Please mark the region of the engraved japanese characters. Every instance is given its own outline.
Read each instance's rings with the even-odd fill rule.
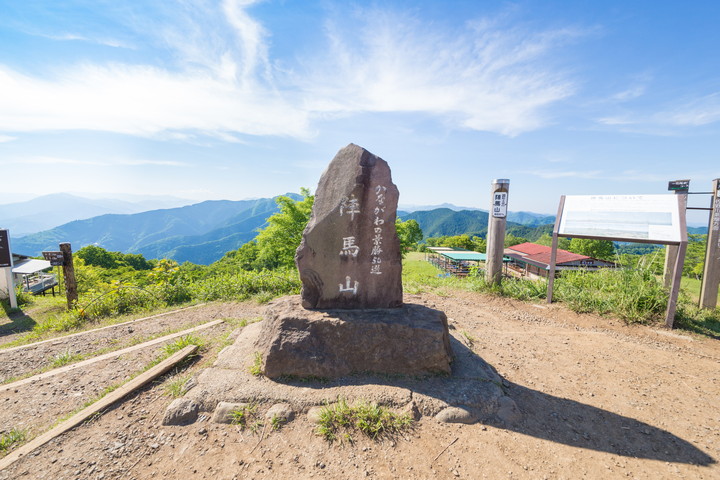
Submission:
[[[322,176],[316,191],[313,211],[295,258],[303,285],[302,298],[304,308],[393,308],[402,306],[401,257],[399,243],[395,229],[398,189],[392,182],[390,170],[387,162],[356,145],[351,144],[338,152]]]

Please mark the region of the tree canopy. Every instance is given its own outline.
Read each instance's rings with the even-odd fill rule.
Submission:
[[[573,238],[570,242],[568,249],[570,251],[581,255],[585,255],[593,258],[605,260],[612,260],[615,254],[615,250],[613,242],[609,240],[589,239]]]
[[[399,219],[396,219],[396,229],[400,244],[401,251],[403,255],[407,252],[412,250],[416,250],[419,242],[423,239],[423,233],[417,221],[412,219],[403,222]]]
[[[280,196],[276,200],[281,210],[267,219],[267,226],[259,232],[255,240],[257,244],[257,265],[263,268],[293,267],[295,253],[301,241],[303,231],[309,220],[314,200],[308,189],[302,188],[301,192],[303,199],[298,201],[286,196]]]

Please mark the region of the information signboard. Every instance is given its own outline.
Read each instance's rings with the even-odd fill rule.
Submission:
[[[10,249],[9,238],[9,234],[8,230],[0,230],[0,268],[8,267],[12,267],[12,257]]]
[[[683,238],[680,223],[680,213],[677,195],[666,194],[664,195],[590,195],[566,196],[561,219],[557,234],[566,237],[582,237],[605,238],[622,241],[669,244],[680,243]]]
[[[43,251],[42,254],[45,260],[49,261],[51,266],[64,266],[64,257],[63,252],[59,251]]]

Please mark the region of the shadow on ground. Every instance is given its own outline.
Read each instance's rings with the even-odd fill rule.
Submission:
[[[510,382],[502,380],[506,393],[516,404],[522,414],[522,419],[512,422],[500,419],[497,415],[485,415],[480,412],[480,423],[498,428],[512,431],[533,437],[579,448],[588,449],[623,456],[686,464],[709,465],[716,463],[715,459],[687,441],[667,431],[635,419],[576,401],[557,397]],[[488,381],[495,383],[492,373],[496,373],[492,367],[463,343],[451,335],[451,344],[456,357],[452,375],[448,377],[431,377],[423,379],[413,379],[401,376],[353,376],[313,385],[314,382],[289,382],[301,387],[320,388],[342,385],[378,384],[409,389],[416,394],[427,395],[447,403],[458,405],[458,399],[468,398],[466,390],[476,390],[483,385],[471,386],[472,382],[482,381],[480,374]]]
[[[20,308],[12,309],[7,302],[0,302],[7,318],[0,319],[0,337],[32,330],[37,322],[30,316],[26,314]]]
[[[708,465],[715,464],[716,460],[695,446],[670,432],[635,419],[572,400],[557,397],[516,384],[509,384],[508,392],[523,414],[523,420],[513,425],[491,419],[483,423],[534,437],[580,448],[589,449],[624,456],[687,464]]]

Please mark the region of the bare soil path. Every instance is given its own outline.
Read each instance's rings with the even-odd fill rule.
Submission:
[[[302,414],[278,431],[255,432],[235,426],[210,423],[206,418],[187,427],[163,426],[159,422],[172,398],[166,394],[166,384],[208,366],[221,346],[209,349],[188,371],[176,373],[118,403],[101,416],[61,436],[0,473],[0,478],[94,479],[199,478],[217,479],[324,478],[332,479],[365,478],[572,479],[585,478],[720,479],[720,341],[648,326],[626,326],[620,321],[589,315],[577,315],[557,305],[531,304],[454,290],[442,296],[434,294],[407,295],[406,302],[423,303],[448,313],[452,334],[498,370],[524,417],[512,425],[495,422],[467,425],[438,423],[434,418],[422,417],[413,430],[401,437],[375,442],[356,434],[353,442],[329,444],[314,433],[314,425]],[[23,406],[0,409],[0,430],[22,422],[40,431],[63,411],[72,410],[76,396],[85,399],[146,359],[123,359],[129,365],[109,364],[75,378],[41,385],[0,400],[0,405]],[[232,304],[222,316],[240,318],[257,316],[260,308],[251,304]],[[198,324],[211,319],[197,309],[193,313]],[[63,404],[57,408],[56,398],[74,399]]]

